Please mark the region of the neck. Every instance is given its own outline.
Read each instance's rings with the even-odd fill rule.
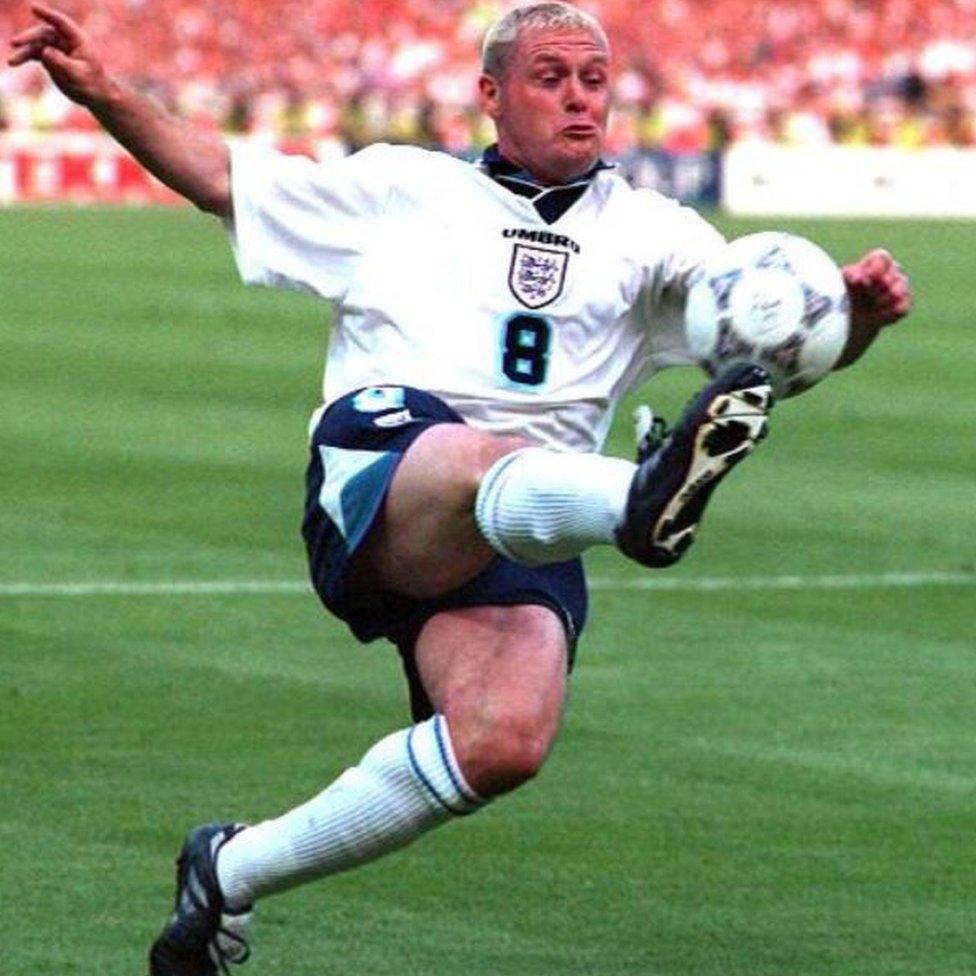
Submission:
[[[485,155],[486,162],[497,168],[499,175],[521,176],[541,187],[564,186],[589,177],[599,168],[603,168],[604,164],[598,159],[592,160],[582,168],[560,173],[546,172],[536,168],[522,160],[518,153],[500,143],[489,148]]]

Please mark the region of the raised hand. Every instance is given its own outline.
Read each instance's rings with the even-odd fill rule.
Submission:
[[[229,179],[229,152],[221,138],[186,125],[155,102],[109,76],[88,37],[76,21],[62,12],[38,3],[31,7],[38,23],[18,33],[11,41],[15,50],[8,62],[13,67],[31,61],[40,62],[58,87],[66,96],[87,108],[110,135],[161,181],[205,211],[227,218],[232,212]]]
[[[908,278],[888,251],[881,249],[875,249],[868,252],[857,262],[844,268],[843,272],[851,302],[852,319],[863,320],[865,325],[878,329],[890,324],[905,316],[911,308],[912,296]]]
[[[861,257],[857,262],[843,267],[842,271],[851,305],[850,336],[846,347],[836,368],[842,368],[856,361],[872,343],[881,329],[903,318],[911,309],[913,301],[911,286],[905,273],[889,252],[882,249],[873,249]]]
[[[16,50],[6,63],[13,67],[32,61],[40,62],[60,90],[71,100],[88,107],[96,106],[106,99],[110,85],[100,60],[94,51],[88,37],[76,21],[64,13],[41,4],[34,4],[31,9],[40,22],[16,34],[10,41]]]

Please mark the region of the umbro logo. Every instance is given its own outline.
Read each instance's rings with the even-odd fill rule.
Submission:
[[[544,230],[517,228],[507,228],[502,231],[503,237],[528,242],[566,249],[578,255],[581,250],[580,245],[566,235],[557,234]]]

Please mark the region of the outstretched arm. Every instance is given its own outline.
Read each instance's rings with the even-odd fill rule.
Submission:
[[[228,150],[222,140],[190,126],[168,113],[154,101],[121,84],[107,74],[87,35],[73,19],[58,10],[38,4],[31,7],[39,22],[14,36],[11,42],[16,51],[7,62],[12,67],[34,60],[41,63],[59,89],[70,99],[87,108],[114,138],[160,180],[201,209],[222,217],[231,216]]]
[[[856,262],[841,269],[847,288],[851,306],[849,339],[835,369],[841,369],[855,362],[875,340],[881,330],[907,315],[912,305],[912,293],[908,278],[889,252],[881,249],[873,249]]]

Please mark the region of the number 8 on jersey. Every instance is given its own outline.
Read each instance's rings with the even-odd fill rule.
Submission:
[[[507,320],[504,328],[503,341],[502,371],[507,378],[515,383],[533,386],[544,384],[548,370],[551,339],[551,325],[545,318],[536,315],[518,314]]]

